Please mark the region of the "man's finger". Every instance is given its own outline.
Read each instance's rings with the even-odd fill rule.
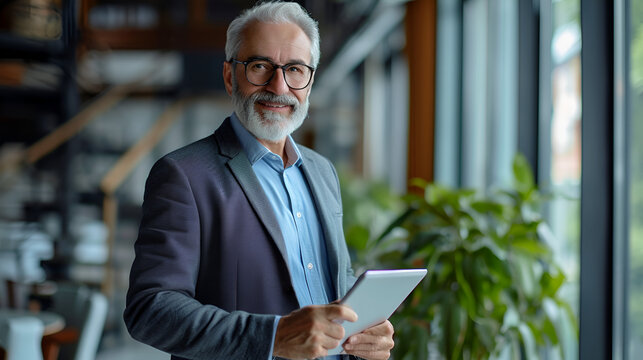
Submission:
[[[343,346],[347,353],[363,358],[372,359],[387,359],[390,355],[390,351],[394,346],[393,336],[394,330],[392,325],[387,319],[387,321],[372,327],[359,334],[354,335],[347,339]]]
[[[325,333],[328,336],[339,341],[340,340],[344,337],[345,333],[344,329],[340,324],[335,322],[331,322],[331,324],[326,328]]]
[[[328,319],[333,320],[336,322],[346,321],[353,322],[357,321],[358,318],[356,313],[351,309],[345,305],[335,304],[331,304],[326,306],[326,312]]]
[[[344,348],[347,351],[372,351],[391,350],[395,344],[392,340],[384,340],[377,342],[364,342],[356,343],[352,344],[347,342],[344,343]]]
[[[365,330],[363,333],[375,335],[388,336],[392,336],[394,332],[394,329],[391,323],[387,320],[386,321]]]
[[[356,340],[366,340],[366,342],[346,343],[343,346],[346,352],[347,353],[361,358],[373,360],[381,360],[389,359],[390,355],[390,351],[393,347],[394,343],[392,339],[384,337],[379,337],[361,334],[364,335]]]
[[[390,358],[390,351],[351,351],[349,354],[360,358],[374,360],[386,360]]]
[[[336,338],[327,336],[318,336],[320,337],[311,339],[313,343],[321,345],[324,349],[328,350],[333,349],[340,345],[341,336],[340,338]]]
[[[348,339],[344,344],[344,348],[348,351],[348,350],[365,351],[370,351],[389,350],[394,347],[394,342],[392,339],[384,337],[379,337],[368,335],[361,334],[360,337],[354,336]]]

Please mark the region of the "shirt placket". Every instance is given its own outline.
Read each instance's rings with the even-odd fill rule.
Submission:
[[[291,200],[292,213],[295,224],[300,251],[301,261],[301,268],[304,274],[309,295],[310,295],[312,303],[319,304],[326,303],[326,297],[322,292],[322,280],[319,274],[319,265],[315,251],[313,241],[306,222],[312,220],[307,218],[304,208],[304,200],[301,194],[293,191],[292,182],[294,181],[291,176],[292,172],[289,172],[286,168],[286,188]]]
[[[282,172],[284,186],[289,199],[291,219],[292,219],[296,236],[296,245],[298,256],[299,254],[298,272],[303,275],[303,278],[308,286],[310,279],[308,275],[305,251],[305,247],[302,243],[302,233],[305,228],[305,223],[302,222],[303,216],[301,203],[293,190],[290,167]],[[309,304],[314,304],[314,298],[310,291],[306,291],[305,294],[299,294],[306,297]]]

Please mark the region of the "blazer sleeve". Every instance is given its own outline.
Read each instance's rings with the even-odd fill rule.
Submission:
[[[340,221],[340,230],[337,235],[341,240],[339,241],[342,253],[341,256],[347,258],[348,265],[345,270],[346,283],[347,285],[346,290],[350,289],[353,286],[357,279],[354,274],[354,270],[353,270],[349,251],[346,242],[343,229],[343,225]],[[339,204],[343,204],[341,193],[341,188],[339,178],[336,169],[332,163],[326,159],[330,168],[334,180],[335,188],[335,193]],[[342,218],[343,216],[343,206],[342,208]],[[345,295],[345,291],[342,295]]]
[[[240,311],[229,312],[212,305],[203,304],[195,299],[195,290],[199,264],[201,243],[199,215],[188,175],[171,157],[165,157],[154,165],[147,180],[143,206],[143,213],[138,237],[135,244],[135,257],[130,274],[130,282],[124,314],[124,319],[131,336],[137,340],[179,357],[194,359],[235,358],[267,359],[270,355],[275,316],[252,314]]]

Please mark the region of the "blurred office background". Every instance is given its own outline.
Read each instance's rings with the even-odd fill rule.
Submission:
[[[525,155],[541,188],[558,194],[547,206],[544,214],[552,230],[552,248],[568,279],[561,290],[579,319],[579,348],[566,352],[565,357],[635,359],[643,356],[643,148],[639,139],[643,138],[643,1],[633,0],[598,1],[584,0],[300,0],[320,25],[322,56],[311,95],[310,117],[294,138],[330,158],[338,168],[369,180],[386,182],[395,193],[405,193],[413,177],[456,187],[491,189],[511,184],[511,162],[517,151]],[[130,340],[121,320],[146,176],[155,160],[168,152],[211,133],[233,111],[221,79],[225,31],[230,20],[255,1],[231,0],[136,0],[9,0],[0,2],[0,257],[0,302],[3,307],[27,307],[35,292],[47,293],[60,282],[74,281],[103,294],[109,304],[97,353],[99,359],[166,359],[164,354]]]

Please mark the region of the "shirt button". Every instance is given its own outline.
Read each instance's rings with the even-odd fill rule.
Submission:
[[[307,266],[308,269],[311,270],[313,269],[313,264],[312,263],[308,263]]]
[[[301,218],[302,216],[301,212],[297,212],[296,214],[297,218]]]

